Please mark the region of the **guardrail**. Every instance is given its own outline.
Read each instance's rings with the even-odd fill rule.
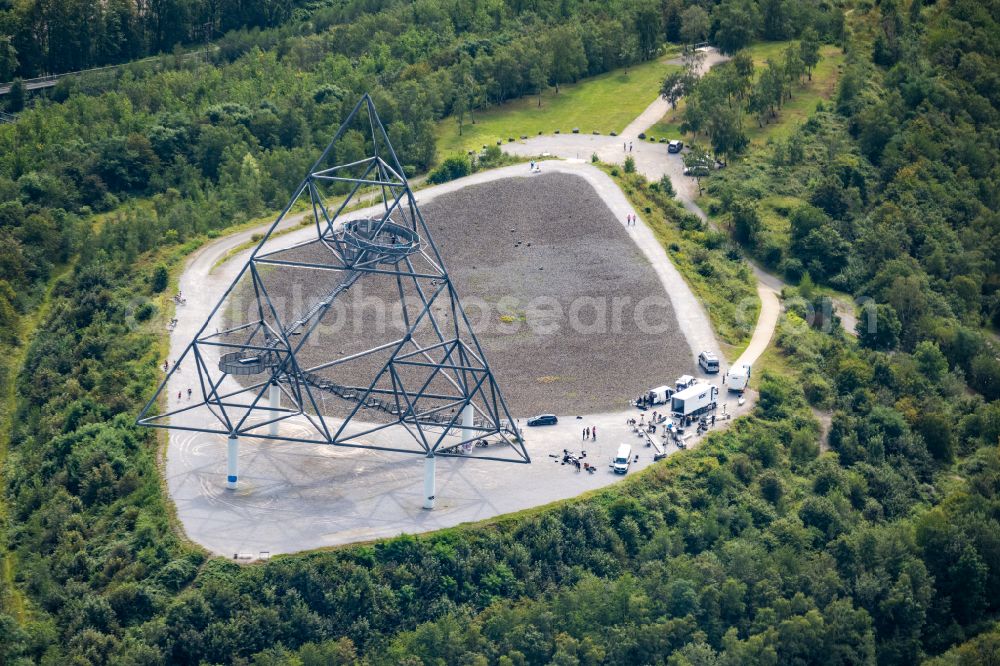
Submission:
[[[63,77],[77,76],[118,69],[129,66],[157,61],[167,57],[173,57],[169,54],[160,54],[134,61],[79,70],[57,74],[50,74],[21,81],[26,90],[30,91],[54,86]],[[182,60],[203,56],[219,47],[212,48],[183,54],[179,56]],[[0,85],[0,95],[9,94],[15,82],[11,81]]]

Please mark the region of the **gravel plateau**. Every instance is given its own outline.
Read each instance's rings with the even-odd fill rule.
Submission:
[[[432,199],[420,208],[513,415],[519,418],[542,412],[585,414],[621,409],[638,393],[690,371],[692,352],[678,327],[676,315],[651,266],[594,189],[581,177],[560,173],[549,173],[528,178],[511,178],[467,187]],[[368,275],[349,290],[298,355],[305,367],[399,338],[398,287],[394,278]],[[265,285],[282,318],[287,321],[337,284],[338,273],[300,269],[262,274]],[[327,377],[344,385],[367,383],[388,356],[377,354],[325,371]],[[327,249],[316,242],[283,252],[281,258],[323,262]],[[331,396],[324,400],[323,411],[341,417],[352,406]],[[437,300],[435,309],[443,323],[449,323],[446,298]],[[246,303],[247,290],[237,291],[235,297]],[[427,330],[419,341],[431,344]],[[416,296],[412,288],[403,286],[409,296]]]

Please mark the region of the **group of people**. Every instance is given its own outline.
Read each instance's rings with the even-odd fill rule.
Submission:
[[[186,299],[182,297],[182,294],[179,290],[178,292],[173,298],[174,302],[179,305],[182,305],[186,303]]]
[[[637,218],[636,214],[632,213],[631,213],[627,215],[626,225],[629,226],[635,226]]]
[[[583,433],[583,440],[596,440],[597,432],[596,426],[589,426],[584,428]]]
[[[623,151],[626,152],[632,152],[633,144],[632,140],[627,142],[623,142]]]

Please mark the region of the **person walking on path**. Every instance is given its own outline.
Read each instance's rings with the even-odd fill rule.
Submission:
[[[629,152],[632,152],[633,146],[633,145],[632,141],[629,141]]]
[[[595,426],[591,428],[590,438],[593,440],[596,440],[596,430],[597,432],[596,426]]]

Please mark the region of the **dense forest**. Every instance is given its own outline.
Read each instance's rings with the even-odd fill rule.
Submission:
[[[289,20],[299,3],[288,0],[265,0],[258,2],[227,1],[157,0],[152,2],[76,0],[56,1],[30,0],[26,2],[5,2],[0,5],[0,81],[8,81],[15,75],[25,78],[47,74],[55,74],[123,62],[162,52],[170,52],[178,46],[206,41],[235,29],[275,27]]]
[[[938,654],[942,663],[973,663],[997,656],[996,621],[1000,608],[1000,369],[995,348],[1000,219],[997,214],[1000,4],[969,1],[857,3],[846,25],[837,6],[767,0],[726,0],[720,4],[540,2],[344,3],[324,9],[327,23],[235,32],[218,41],[210,62],[165,58],[158,65],[69,79],[0,129],[0,320],[7,359],[23,355],[12,414],[5,420],[0,582],[0,663],[491,664],[910,664]],[[157,469],[157,439],[132,423],[156,382],[163,355],[160,266],[174,267],[207,237],[280,204],[358,92],[368,88],[414,173],[435,163],[433,125],[443,118],[655,55],[664,39],[708,37],[735,53],[752,39],[797,37],[800,60],[813,40],[840,40],[848,56],[837,90],[798,130],[767,145],[718,149],[730,164],[707,180],[711,209],[750,253],[798,287],[788,289],[774,368],[761,377],[755,413],[640,476],[586,498],[480,525],[240,566],[205,554],[176,535]],[[856,337],[806,318],[810,305],[833,287],[865,303]],[[684,230],[684,243],[714,239],[662,196],[664,186],[629,179],[664,220]],[[759,120],[752,95],[765,68],[718,106],[736,129]],[[692,100],[725,89],[711,78],[688,91]],[[708,112],[701,134],[724,125]],[[617,48],[634,35],[636,50]],[[20,331],[38,321],[30,341]]]
[[[955,2],[923,8],[917,2],[906,11],[887,2],[871,30],[853,42],[873,45],[850,50],[838,92],[828,108],[821,108],[790,137],[771,144],[758,159],[740,161],[708,185],[718,210],[727,214],[736,237],[768,266],[794,283],[804,279],[852,294],[879,323],[870,329],[865,318],[858,342],[871,349],[915,351],[920,344],[935,343],[975,390],[990,400],[1000,398],[1000,368],[991,331],[1000,326],[1000,183],[998,165],[1000,91],[994,66],[1000,49],[996,3]],[[725,83],[738,78],[738,59],[697,84],[696,98],[734,87]],[[755,92],[778,64],[771,63],[754,84],[734,89],[745,90],[742,113],[753,115]],[[723,130],[711,143],[723,154],[745,149],[746,142]]]

